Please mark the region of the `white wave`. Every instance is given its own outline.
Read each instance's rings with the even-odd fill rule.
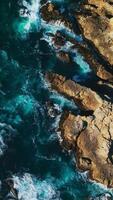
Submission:
[[[52,37],[47,34],[52,33],[54,36],[58,30],[61,30],[65,28],[64,23],[62,23],[59,21],[48,23],[42,19],[41,20],[41,25],[45,31],[44,31],[42,40],[43,40],[47,41],[50,46],[56,48],[54,46],[53,37]]]
[[[59,107],[59,108],[63,109],[62,108],[66,106],[67,107],[73,109],[77,109],[77,107],[74,101],[73,100],[69,100],[62,95],[55,91],[53,91],[50,96],[50,98],[54,103],[55,101],[55,105],[56,103]]]
[[[29,11],[30,12],[28,16],[28,20],[24,28],[25,30],[29,31],[31,26],[32,23],[33,25],[33,23],[38,25],[36,22],[38,21],[39,15],[40,1],[41,0],[32,0],[31,3],[32,4],[27,6],[29,7],[27,7]]]
[[[52,200],[52,199],[56,200],[60,200],[59,195],[60,194],[57,194],[55,187],[53,185],[50,180],[41,180],[27,173],[26,173],[22,176],[14,176],[13,178],[15,183],[15,187],[19,192],[19,199],[24,200]]]
[[[43,89],[47,89],[51,86],[49,86],[49,82],[46,81],[44,74],[40,71],[39,74],[40,78],[41,86]]]
[[[4,142],[3,135],[2,136],[3,132],[0,131],[0,156],[3,155],[4,150],[8,147],[7,146]]]
[[[89,179],[88,190],[91,194],[92,197],[88,200],[106,200],[110,198],[107,198],[112,196],[113,198],[113,189],[112,188],[108,188],[108,187],[100,183],[98,183],[95,181],[90,180]]]
[[[51,47],[54,47],[54,49],[56,48],[53,41],[53,37],[49,36],[48,32],[49,33],[53,33],[51,34],[55,35],[57,31],[63,31],[61,30],[65,31],[65,34],[69,36],[69,37],[74,39],[77,40],[81,41],[82,39],[82,37],[75,34],[72,30],[65,26],[65,23],[60,21],[61,20],[52,21],[48,23],[42,19],[41,20],[41,24],[42,28],[46,29],[45,30],[43,34],[43,38],[42,39],[48,42]],[[67,41],[64,46],[61,47],[60,50],[64,50],[67,51],[65,50],[69,51],[73,44],[71,42]]]
[[[40,18],[39,14],[40,4],[40,0],[31,0],[31,2],[29,3],[25,0],[23,0],[22,6],[24,6],[24,9],[23,7],[19,10],[19,14],[21,18],[21,20],[17,19],[14,23],[13,25],[15,30],[17,33],[17,34],[21,35],[21,38],[26,39],[28,33],[34,29],[38,31],[40,26]]]
[[[16,113],[18,108],[26,115],[33,112],[35,106],[35,102],[36,103],[34,98],[32,97],[34,96],[24,95],[19,95],[14,98],[10,100],[4,105],[3,109],[5,110],[14,113],[12,112]]]
[[[75,62],[79,65],[83,73],[88,73],[92,71],[89,65],[84,59],[84,58],[81,54],[76,51],[74,52],[76,52],[76,56],[73,58]]]
[[[0,156],[2,156],[4,152],[8,147],[7,145],[7,141],[11,140],[14,135],[15,137],[16,132],[11,126],[4,123],[0,123]]]
[[[103,194],[93,198],[92,197],[88,199],[91,200],[112,200],[112,199],[111,195],[106,193],[107,194]]]
[[[8,61],[8,56],[6,51],[2,50],[0,50],[0,58],[6,62]]]

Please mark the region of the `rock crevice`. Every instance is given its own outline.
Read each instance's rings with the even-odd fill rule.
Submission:
[[[62,42],[62,37],[64,41],[69,41],[72,45],[70,50],[75,50],[83,56],[85,61],[88,63],[98,77],[99,81],[95,81],[94,92],[91,88],[90,85],[87,87],[80,84],[76,82],[61,75],[53,73],[47,73],[45,77],[49,84],[51,88],[55,90],[69,99],[72,99],[78,107],[81,113],[75,115],[70,112],[63,114],[60,122],[59,129],[61,133],[62,143],[63,147],[67,149],[76,152],[76,159],[78,168],[83,171],[88,170],[90,178],[106,185],[109,187],[113,187],[113,93],[112,95],[113,87],[113,27],[113,2],[109,0],[87,0],[81,4],[81,8],[75,15],[79,25],[81,32],[86,40],[82,43],[76,41],[68,36],[62,35],[61,31],[59,34],[53,35],[54,41],[54,46],[61,47],[63,43]],[[47,4],[42,10],[42,14],[45,20],[48,22],[61,18],[64,24],[66,25],[66,21],[52,4]],[[71,60],[67,52],[56,55],[59,59],[69,63],[73,61]],[[101,55],[101,62],[90,52],[89,43],[90,42],[95,50]],[[43,14],[47,12],[47,19]],[[68,23],[68,27],[72,27],[71,24]],[[105,67],[105,62],[107,64]]]
[[[85,115],[74,115],[70,113],[64,115],[60,123],[59,129],[61,132],[62,141],[62,145],[68,150],[72,150],[76,152],[77,167],[84,171],[89,170],[89,177],[110,187],[113,187],[113,169],[112,158],[113,152],[111,148],[112,147],[113,133],[113,104],[102,99],[92,90],[70,80],[66,80],[66,78],[60,75],[56,74],[49,73],[46,74],[46,78],[49,82],[52,88],[56,90],[60,93],[65,95],[69,98],[73,99],[78,106],[86,111],[91,109],[93,114]]]
[[[113,55],[112,57],[113,51],[113,5],[110,4],[109,1],[105,0],[87,0],[83,5],[82,3],[81,9],[76,15],[79,25],[83,33],[85,38],[91,42],[96,48],[98,51],[108,63],[112,66],[113,66]],[[90,16],[89,14],[90,12]]]

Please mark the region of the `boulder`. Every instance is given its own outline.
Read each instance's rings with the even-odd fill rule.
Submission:
[[[49,23],[52,23],[53,22],[58,24],[56,25],[60,24],[65,25],[67,28],[72,29],[72,25],[71,20],[70,22],[67,18],[66,19],[62,13],[61,15],[61,13],[55,4],[51,3],[52,2],[48,2],[42,6],[40,12],[43,19],[45,21]]]
[[[71,80],[66,80],[66,78],[64,76],[52,73],[47,73],[46,76],[46,81],[47,79],[53,89],[57,90],[58,92],[66,96],[70,99],[72,99],[76,102],[75,103],[79,105],[81,109],[90,111],[94,111],[96,109],[101,106],[102,102],[100,97],[95,92],[90,89],[75,82]]]

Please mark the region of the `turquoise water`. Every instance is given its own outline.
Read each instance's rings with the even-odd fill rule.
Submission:
[[[73,60],[73,66],[67,65],[59,61],[56,56],[56,49],[53,47],[51,38],[48,33],[54,33],[58,30],[64,31],[76,40],[80,40],[82,43],[82,36],[69,31],[66,27],[53,24],[48,24],[41,19],[40,14],[40,7],[47,1],[31,0],[1,0],[0,3],[0,83],[0,177],[1,183],[6,177],[13,176],[15,182],[15,186],[19,192],[19,198],[25,200],[29,199],[34,200],[89,200],[107,192],[112,193],[111,189],[109,190],[105,187],[99,184],[92,182],[88,179],[87,173],[80,173],[76,168],[76,161],[72,153],[69,154],[61,149],[59,142],[59,137],[56,131],[61,115],[64,110],[71,110],[76,113],[80,111],[75,104],[50,89],[44,78],[44,73],[47,71],[54,71],[65,75],[79,82],[86,82],[91,81],[92,77],[96,78],[91,70],[89,65],[84,61],[84,58],[75,51],[70,51],[70,44],[67,43],[63,48],[66,52],[69,52]],[[53,2],[58,4],[59,9],[63,9],[67,13],[69,13],[70,19],[72,10],[78,7],[80,1],[70,0],[54,0]],[[24,6],[32,13],[29,15],[22,15],[21,10]],[[47,103],[51,101],[53,104]]]

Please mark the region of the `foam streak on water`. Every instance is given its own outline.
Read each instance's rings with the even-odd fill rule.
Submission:
[[[23,200],[38,200],[36,199],[43,200],[48,200],[46,199],[50,200],[54,199],[55,200],[60,200],[59,195],[55,190],[55,188],[52,183],[51,180],[41,180],[27,173],[22,176],[18,177],[19,176],[14,176],[15,186],[19,191],[19,198]]]
[[[3,155],[5,150],[8,148],[7,143],[11,140],[12,140],[15,135],[16,137],[16,132],[13,128],[12,126],[11,128],[11,126],[4,123],[0,123],[0,156],[2,156]]]
[[[36,23],[39,17],[38,15],[39,15],[40,1],[41,0],[32,0],[31,3],[32,4],[28,6],[28,11],[30,12],[28,16],[28,22],[26,24],[24,28],[25,28],[25,30],[29,31],[31,26],[31,25]],[[38,27],[38,24],[37,25]]]
[[[24,39],[26,39],[28,34],[34,30],[35,30],[39,31],[38,30],[40,26],[40,18],[39,14],[40,4],[40,0],[31,0],[31,2],[29,3],[25,0],[24,0],[22,4],[22,8],[21,8],[19,12],[20,18],[20,20],[16,20],[14,23],[14,29],[18,36]],[[25,8],[23,8],[24,5]]]

